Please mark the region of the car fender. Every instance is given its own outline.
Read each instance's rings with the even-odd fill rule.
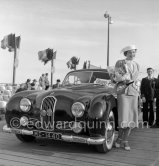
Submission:
[[[110,110],[114,108],[112,107],[116,107],[115,97],[114,99],[113,95],[105,94],[100,94],[96,96],[92,99],[89,110],[88,109],[88,114],[89,118],[94,119],[103,119],[107,114],[109,109]]]

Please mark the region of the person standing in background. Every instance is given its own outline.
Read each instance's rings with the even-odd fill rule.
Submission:
[[[43,73],[39,79],[39,84],[42,88],[42,90],[45,90],[45,75]]]
[[[45,76],[45,90],[48,90],[49,86],[49,84],[48,73],[46,73]]]
[[[34,78],[31,84],[31,90],[36,90],[38,85],[37,84],[37,80],[35,79]]]
[[[27,90],[31,90],[31,79],[27,79],[27,81],[25,82]]]
[[[148,69],[147,67],[147,72],[148,76],[142,79],[141,84],[140,90],[141,92],[141,97],[143,104],[143,110],[142,108],[143,116],[143,121],[145,126],[147,126],[147,124],[150,126],[152,126],[154,122],[154,116],[153,103],[155,96],[155,86],[156,78],[154,78],[153,73],[154,75],[154,71],[153,68],[149,67]]]
[[[155,91],[156,105],[156,119],[154,125],[151,126],[151,128],[159,128],[159,74],[156,80],[155,87]]]

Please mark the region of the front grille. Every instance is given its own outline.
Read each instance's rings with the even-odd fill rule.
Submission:
[[[51,96],[48,96],[44,98],[41,105],[40,116],[40,128],[44,130],[54,130],[54,121],[55,107],[57,99],[55,97]]]

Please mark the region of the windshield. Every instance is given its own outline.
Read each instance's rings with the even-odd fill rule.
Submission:
[[[73,72],[71,73],[65,77],[64,82],[63,80],[63,85],[80,84],[85,83],[89,83],[90,81],[90,77],[91,79],[92,72]]]
[[[73,72],[67,75],[64,80],[63,83],[64,86],[67,85],[85,84],[90,83],[96,84],[100,84],[104,85],[109,83],[111,82],[110,77],[108,72],[98,71],[76,71],[78,72]]]

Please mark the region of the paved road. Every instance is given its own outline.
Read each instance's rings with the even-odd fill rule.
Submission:
[[[122,149],[118,149],[114,148],[106,154],[100,154],[95,151],[93,146],[90,146],[82,144],[71,143],[41,139],[38,139],[37,142],[31,143],[22,143],[12,134],[2,133],[2,127],[5,123],[4,119],[3,121],[0,121],[0,166],[45,166],[104,166],[159,166],[159,129],[138,129],[132,132],[130,138],[130,142],[132,149],[130,152],[128,152]]]

